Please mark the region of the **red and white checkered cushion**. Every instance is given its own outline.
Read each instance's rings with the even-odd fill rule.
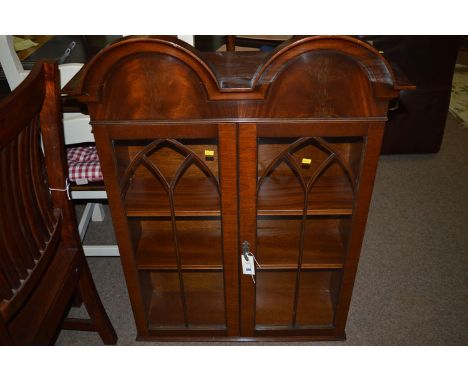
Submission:
[[[82,182],[85,180],[89,182],[102,181],[103,177],[97,151],[95,146],[91,146],[87,147],[79,147],[67,148],[67,158],[69,173],[69,180],[72,182]]]

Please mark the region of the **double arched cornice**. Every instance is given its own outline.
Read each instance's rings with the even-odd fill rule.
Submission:
[[[396,96],[401,88],[396,83],[394,74],[390,66],[383,56],[371,46],[353,37],[341,36],[323,36],[295,37],[280,45],[267,56],[259,66],[247,87],[222,87],[216,73],[216,69],[202,57],[201,53],[188,44],[178,39],[166,36],[152,37],[130,37],[124,38],[105,48],[92,59],[84,68],[77,90],[81,100],[87,102],[99,102],[108,76],[112,73],[115,66],[134,55],[151,54],[167,55],[184,63],[194,71],[204,85],[208,99],[212,100],[245,99],[264,99],[270,86],[275,78],[288,63],[306,53],[325,53],[330,50],[335,53],[342,54],[356,62],[366,75],[372,88],[374,98],[392,98]]]

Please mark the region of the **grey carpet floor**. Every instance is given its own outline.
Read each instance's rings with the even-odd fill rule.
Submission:
[[[453,117],[449,115],[442,147],[438,154],[385,156],[380,158],[376,180],[347,327],[347,340],[342,342],[317,343],[313,342],[287,343],[293,345],[468,345],[468,129],[462,129]],[[119,258],[88,258],[98,290],[119,338],[118,345],[174,345],[166,342],[135,342],[136,330]],[[56,345],[102,345],[97,334],[62,330]],[[94,232],[87,240],[90,244],[100,242],[108,244],[114,238],[108,220],[103,223],[93,223],[90,232]],[[260,346],[284,343],[249,343]],[[83,315],[83,310],[73,310],[74,315]],[[229,344],[213,342],[204,345]]]

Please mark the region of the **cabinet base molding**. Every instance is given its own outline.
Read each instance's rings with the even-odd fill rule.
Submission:
[[[340,335],[320,336],[322,335],[312,336],[288,336],[280,337],[282,336],[254,337],[232,337],[228,336],[218,337],[187,337],[175,336],[171,337],[159,336],[137,336],[135,341],[168,342],[303,342],[326,341],[346,341],[346,334],[344,333]]]

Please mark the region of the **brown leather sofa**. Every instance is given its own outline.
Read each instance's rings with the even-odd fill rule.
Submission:
[[[389,111],[388,116],[389,120],[387,124],[382,147],[382,154],[425,153],[435,153],[439,151],[443,136],[450,99],[452,78],[458,52],[459,36],[360,36],[366,40],[371,41],[375,48],[381,51],[393,67],[398,67],[411,83],[416,85],[416,90],[401,91],[394,110]]]

